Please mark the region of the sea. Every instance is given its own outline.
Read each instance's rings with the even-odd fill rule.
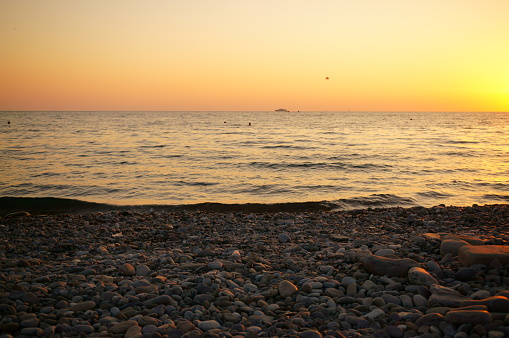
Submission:
[[[254,203],[263,205],[317,202],[345,210],[371,208],[449,205],[462,206],[509,203],[509,113],[477,112],[249,112],[237,111],[131,112],[117,111],[86,112],[74,111],[28,112],[0,112],[0,197],[68,199],[117,205],[161,205],[174,206],[207,203],[248,205]]]

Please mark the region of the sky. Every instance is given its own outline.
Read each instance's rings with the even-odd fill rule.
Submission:
[[[269,111],[280,108],[309,111],[509,111],[509,0],[432,0],[420,1],[398,0],[200,0],[107,0],[0,0],[0,111],[22,110],[233,111]]]

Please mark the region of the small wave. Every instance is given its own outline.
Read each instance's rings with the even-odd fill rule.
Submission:
[[[443,143],[452,144],[478,144],[481,142],[475,141],[468,141],[454,140],[450,140]]]
[[[491,200],[495,200],[509,202],[509,195],[504,195],[490,194],[486,194],[482,196],[485,199]]]
[[[164,148],[169,146],[167,145],[161,144],[159,145],[145,145],[139,147],[141,148]]]
[[[14,212],[25,211],[35,215],[42,214],[48,215],[53,214],[78,214],[98,212],[121,211],[138,211],[142,212],[157,211],[164,211],[171,212],[188,210],[189,211],[224,212],[252,212],[256,213],[267,212],[303,212],[326,211],[331,210],[334,205],[327,202],[306,202],[266,204],[260,203],[235,204],[213,203],[204,203],[181,205],[129,205],[123,206],[101,203],[97,203],[89,202],[73,199],[46,197],[37,198],[27,197],[0,197],[0,203],[2,207],[0,210],[0,216]]]
[[[298,150],[309,149],[311,148],[298,146],[290,145],[266,145],[268,146],[263,146],[260,148],[269,149],[293,149]]]
[[[175,185],[180,186],[212,186],[217,184],[218,183],[210,182],[191,182],[181,181],[177,181],[172,183]]]
[[[364,197],[356,197],[345,199],[341,199],[332,202],[337,205],[338,209],[361,209],[369,207],[375,207],[379,208],[397,206],[412,206],[416,205],[415,200],[411,198],[403,197],[398,196],[393,194],[374,194]]]
[[[452,196],[454,196],[450,194],[433,191],[429,191],[427,192],[418,192],[417,195],[428,198],[434,198],[438,199],[447,198]]]

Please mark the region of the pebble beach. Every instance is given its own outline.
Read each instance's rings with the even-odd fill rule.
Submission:
[[[32,215],[28,212],[16,212],[0,216],[0,337],[305,337],[508,337],[509,331],[509,204],[462,207],[447,206],[306,212],[232,212],[119,210],[51,215]]]

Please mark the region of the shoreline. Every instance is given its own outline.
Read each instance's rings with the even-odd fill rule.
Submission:
[[[90,202],[73,199],[46,197],[41,198],[23,197],[0,197],[0,216],[4,216],[11,213],[27,212],[33,215],[84,214],[98,212],[125,212],[129,211],[142,212],[166,212],[189,211],[220,212],[250,212],[259,213],[266,212],[270,213],[279,212],[294,212],[331,211],[336,207],[333,203],[327,202],[298,202],[276,203],[253,203],[239,204],[217,203],[207,202],[194,204],[174,205],[153,204],[147,205],[120,205]]]
[[[501,337],[509,335],[509,263],[501,256],[483,264],[466,265],[459,254],[459,246],[509,247],[509,204],[462,207],[400,207],[343,211],[283,212],[216,212],[181,210],[167,211],[108,210],[76,214],[44,215],[35,216],[22,213],[0,217],[0,330],[2,337],[20,336],[165,337],[307,337],[432,337],[436,336],[465,337]]]

